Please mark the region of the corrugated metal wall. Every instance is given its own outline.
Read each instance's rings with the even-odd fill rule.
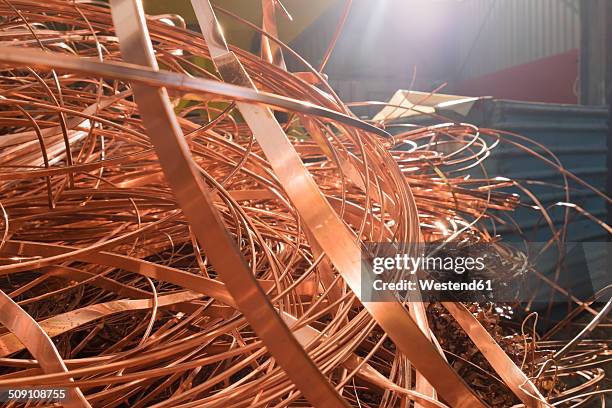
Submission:
[[[607,160],[608,144],[608,111],[606,107],[535,103],[484,98],[476,102],[465,117],[448,110],[436,109],[437,114],[450,118],[439,121],[427,116],[411,116],[398,122],[428,125],[452,120],[517,133],[548,148],[558,159],[564,168],[601,191],[605,191],[609,172]],[[563,189],[558,187],[564,183],[561,173],[541,160],[512,145],[501,143],[484,163],[489,176],[503,176],[520,182],[541,200],[542,206],[549,207],[550,215],[557,228],[561,226],[566,206],[554,206],[555,202],[566,202]],[[514,219],[523,230],[525,237],[533,242],[544,241],[550,238],[550,233],[540,212],[526,207],[520,207],[513,212]],[[607,203],[595,193],[572,180],[568,179],[571,192],[570,202],[579,206],[601,220],[607,220]],[[580,242],[605,240],[608,235],[604,229],[572,209],[567,240]],[[497,232],[513,240],[514,225],[498,227]],[[547,153],[538,146],[523,142],[528,147],[546,157]],[[531,204],[529,197],[520,189],[513,190],[522,197],[523,202]],[[472,175],[479,178],[481,174],[478,169],[474,169]]]
[[[459,70],[459,79],[471,78],[567,51],[579,47],[580,36],[579,19],[579,0],[465,0],[460,3],[461,26],[458,34]]]
[[[557,105],[498,100],[489,100],[487,119],[482,125],[517,133],[545,146],[555,155],[567,170],[601,191],[605,191],[608,174],[607,161],[607,139],[608,121],[607,108],[603,107]],[[546,183],[561,184],[562,180],[559,171],[518,149],[503,144],[490,156],[495,172],[515,180],[535,180]],[[594,193],[570,179],[568,184],[572,189],[570,202],[580,206],[599,219],[607,220],[607,209],[605,201]],[[575,211],[570,211],[571,219],[568,230],[568,240],[585,241],[604,240],[607,236],[605,230]],[[514,212],[517,220],[527,230],[539,224],[539,230],[530,238],[544,240],[547,236],[546,225],[538,212],[520,209]],[[538,196],[544,206],[566,201],[563,190],[544,185],[531,184],[525,186]],[[554,206],[549,209],[551,217],[559,228],[566,207]],[[535,146],[529,146],[541,154],[546,154],[543,150]]]
[[[347,101],[374,99],[386,100],[394,91],[411,85],[413,68],[418,71],[413,89],[429,91],[444,83],[449,83],[448,93],[458,92],[451,87],[472,79],[554,55],[565,54],[579,48],[580,38],[579,0],[379,0],[354,0],[350,14],[332,57],[325,70],[338,93]],[[318,65],[337,26],[344,3],[339,1],[289,44],[314,65]],[[291,69],[304,69],[289,59]],[[567,85],[571,89],[576,79],[572,76]],[[547,100],[536,94],[533,100]],[[490,95],[486,90],[479,93]]]

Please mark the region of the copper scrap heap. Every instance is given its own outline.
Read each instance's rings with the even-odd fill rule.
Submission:
[[[48,1],[8,0],[0,4],[0,127],[0,200],[2,215],[0,318],[0,387],[68,387],[67,407],[409,407],[563,406],[600,400],[607,343],[577,339],[570,349],[555,355],[567,342],[536,340],[528,328],[509,332],[494,309],[456,303],[430,305],[392,301],[380,303],[359,301],[361,267],[369,267],[360,250],[363,242],[428,242],[448,240],[492,241],[484,223],[498,222],[492,211],[510,211],[519,204],[517,196],[503,192],[515,183],[509,180],[465,178],[500,141],[521,146],[522,138],[461,123],[407,131],[391,138],[380,125],[359,121],[339,99],[319,72],[306,65],[302,74],[287,73],[274,32],[272,1],[266,1],[267,60],[227,45],[216,23],[215,11],[206,0],[192,0],[203,35],[169,22],[172,18],[145,17],[139,1]],[[572,299],[575,309],[568,322],[584,311],[601,319],[585,300]],[[272,110],[285,113],[279,123]]]

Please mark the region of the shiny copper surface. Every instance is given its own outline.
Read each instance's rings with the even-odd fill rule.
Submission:
[[[524,150],[560,172],[569,204],[568,177],[596,192],[594,188],[567,172],[550,152],[519,135],[455,123],[415,129],[389,136],[383,124],[360,121],[330,88],[324,76],[304,61],[303,73],[288,73],[282,53],[295,54],[276,38],[275,11],[279,2],[263,0],[263,58],[228,46],[217,21],[217,12],[206,0],[192,0],[202,34],[187,30],[174,16],[146,17],[138,0],[111,0],[110,6],[100,2],[6,0],[0,4],[0,192],[3,235],[0,245],[0,387],[65,386],[71,391],[66,406],[119,407],[349,407],[429,407],[572,406],[581,402],[604,401],[608,340],[588,340],[587,335],[606,322],[610,303],[596,309],[593,301],[610,298],[606,289],[594,299],[579,299],[544,275],[541,282],[566,297],[572,306],[567,318],[541,339],[529,330],[533,314],[506,339],[490,329],[493,312],[471,305],[444,303],[433,308],[422,301],[361,302],[362,271],[371,269],[362,251],[365,242],[420,243],[461,241],[494,242],[489,226],[504,223],[521,201],[506,188],[517,187],[537,204],[551,231],[551,245],[561,245],[567,224],[555,226],[539,201],[523,184],[500,177],[468,178],[467,171],[482,166],[492,149],[502,142]],[[463,378],[454,362],[468,357],[454,354],[453,341],[469,345],[482,363],[469,362],[484,380],[476,382]],[[548,338],[589,315],[585,330],[564,342]],[[576,206],[567,208],[609,232],[611,228]],[[437,319],[456,328],[454,333],[436,333]],[[322,69],[341,31],[339,27],[327,50]],[[420,245],[410,244],[406,251],[417,254]],[[352,3],[347,0],[340,27]],[[280,122],[274,111],[286,114]]]

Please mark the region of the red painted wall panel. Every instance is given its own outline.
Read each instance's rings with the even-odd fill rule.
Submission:
[[[578,50],[574,49],[567,52],[536,60],[479,77],[466,80],[455,84],[452,88],[455,94],[470,96],[492,96],[498,98],[542,102],[576,104],[577,100],[575,89],[578,76]]]

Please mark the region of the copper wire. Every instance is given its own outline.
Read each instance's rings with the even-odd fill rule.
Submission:
[[[248,106],[289,112],[282,130],[332,213],[358,242],[439,242],[468,239],[492,243],[496,238],[490,226],[512,225],[512,210],[527,203],[509,189],[518,186],[551,228],[551,245],[562,245],[568,223],[557,227],[528,184],[489,175],[483,164],[496,145],[509,143],[558,170],[566,202],[571,203],[570,179],[588,189],[597,190],[567,171],[548,149],[519,135],[457,123],[410,129],[390,137],[383,129],[357,119],[325,83],[319,88],[277,66],[237,48],[231,48],[256,89],[232,85],[229,77],[210,68],[215,58],[203,36],[187,29],[175,17],[148,18],[146,24],[159,69],[137,65],[137,55],[128,55],[109,6],[97,2],[6,0],[0,4],[0,181],[3,237],[0,245],[2,292],[0,347],[0,388],[23,386],[65,386],[71,389],[73,406],[114,407],[223,407],[312,406],[317,398],[328,399],[324,406],[473,406],[467,396],[483,406],[571,406],[593,400],[604,406],[605,376],[602,368],[609,361],[608,340],[550,340],[550,336],[590,315],[588,331],[609,321],[594,307],[595,299],[579,299],[548,277],[541,283],[567,298],[573,311],[543,339],[516,329],[512,337],[490,330],[497,315],[476,305],[437,305],[412,333],[394,333],[385,326],[385,307],[371,308],[358,300],[333,253],[314,227],[318,221],[297,204],[291,185],[302,181],[279,171],[276,161],[248,120]],[[155,135],[149,110],[157,96],[174,108],[164,114],[176,121],[189,155],[184,159],[159,149],[172,135]],[[297,372],[279,353],[291,346],[274,340],[286,332],[265,329],[273,324],[244,309],[251,296],[264,296],[280,328],[293,335],[300,353],[291,357],[312,365]],[[196,192],[175,187],[183,180],[171,173],[173,164],[190,166],[219,223],[195,225],[193,215],[205,209],[184,206]],[[494,385],[426,376],[427,366],[455,372],[461,361]],[[252,280],[232,283],[220,260],[238,255]],[[201,236],[218,228],[236,248],[236,254],[212,252],[210,242]],[[566,219],[575,210],[609,232],[609,227],[579,207],[566,207]],[[461,336],[446,338],[434,328],[446,324]],[[459,342],[475,346],[475,360],[457,349]],[[418,321],[415,305],[404,304],[405,317]],[[424,325],[434,332],[433,340],[416,330]],[[483,178],[465,177],[473,169],[484,169]],[[323,82],[324,78],[308,64],[304,69]],[[52,339],[43,350],[36,348],[45,335]],[[325,210],[313,201],[313,215]],[[113,6],[138,4],[119,0]],[[287,49],[270,34],[270,42]]]

